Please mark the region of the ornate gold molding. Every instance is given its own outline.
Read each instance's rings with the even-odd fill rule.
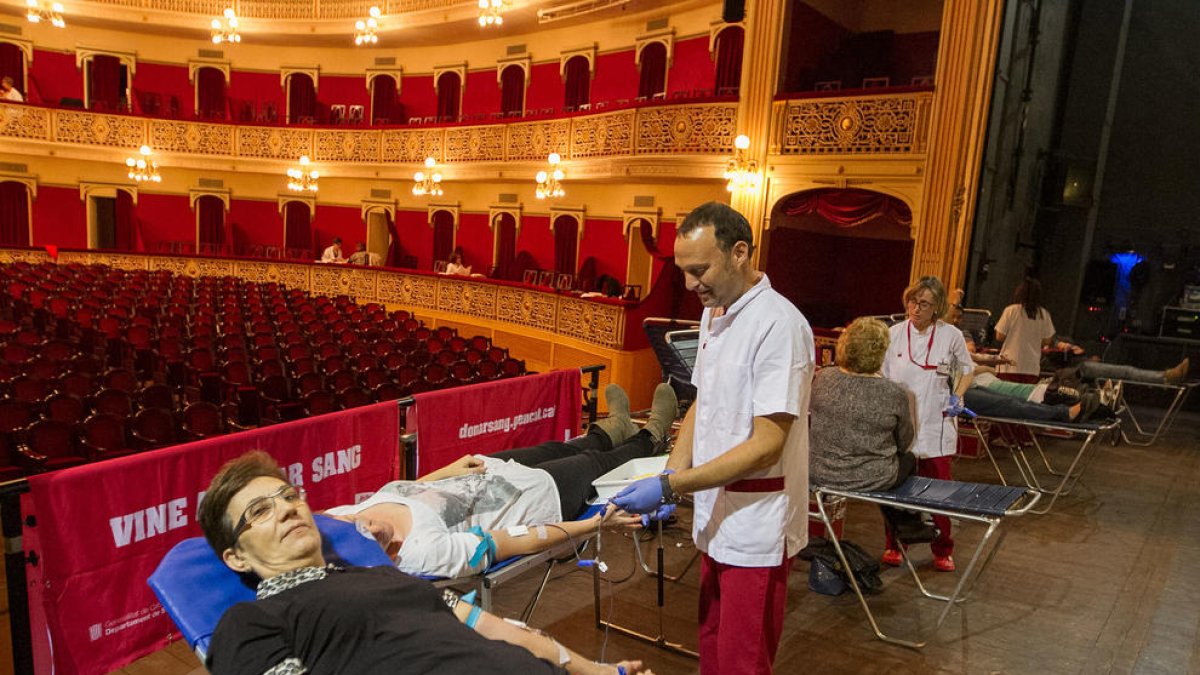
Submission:
[[[933,96],[929,91],[920,93],[778,101],[774,105],[774,127],[778,135],[772,142],[772,149],[782,154],[830,154],[851,155],[874,154],[921,154],[927,151],[930,112]]]

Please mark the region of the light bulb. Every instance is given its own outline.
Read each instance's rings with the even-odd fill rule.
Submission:
[[[424,172],[419,171],[414,174],[413,179],[417,182],[422,182],[425,180],[425,176]]]
[[[740,135],[736,137],[734,145],[738,149],[744,150],[749,148],[750,143],[750,139],[745,135]]]

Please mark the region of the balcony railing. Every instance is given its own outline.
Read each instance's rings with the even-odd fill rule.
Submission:
[[[305,154],[317,161],[390,164],[418,163],[431,156],[440,162],[484,162],[543,159],[551,152],[558,152],[566,159],[666,154],[721,155],[731,153],[736,132],[736,101],[656,105],[565,117],[480,125],[363,129],[266,126],[159,119],[20,104],[0,104],[0,136],[95,147],[110,147],[133,150],[145,144],[159,152],[185,155],[290,160]]]
[[[923,154],[927,151],[932,92],[924,92],[829,98],[810,98],[776,101],[774,105],[772,151],[776,153],[802,155]]]
[[[238,5],[238,15],[242,17],[269,19],[333,19],[360,18],[366,15],[366,8],[373,4],[379,6],[385,16],[409,12],[436,9],[447,9],[466,4],[476,4],[467,0],[375,0],[368,2],[357,0],[239,0]],[[89,0],[89,4],[131,8],[142,8],[190,14],[216,16],[233,3],[223,0]]]

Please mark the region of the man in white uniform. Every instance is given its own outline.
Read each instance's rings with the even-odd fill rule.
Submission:
[[[635,482],[612,500],[625,511],[666,515],[679,494],[695,493],[693,536],[703,554],[699,606],[699,647],[701,675],[770,674],[781,633],[791,559],[807,542],[808,464],[807,410],[814,364],[814,342],[809,324],[794,305],[772,288],[766,275],[752,268],[753,236],[746,218],[726,205],[710,202],[694,209],[679,227],[673,252],[689,289],[696,292],[704,305],[698,353],[692,381],[698,388],[697,398],[684,419],[664,475]]]
[[[342,250],[341,246],[342,242],[339,237],[335,237],[330,246],[325,249],[320,262],[325,263],[345,263],[346,261],[342,254]]]

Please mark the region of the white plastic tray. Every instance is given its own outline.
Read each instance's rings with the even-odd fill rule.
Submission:
[[[597,501],[605,501],[619,492],[626,486],[639,479],[660,474],[665,468],[668,456],[663,455],[653,457],[633,459],[595,479],[592,484],[597,492]]]

